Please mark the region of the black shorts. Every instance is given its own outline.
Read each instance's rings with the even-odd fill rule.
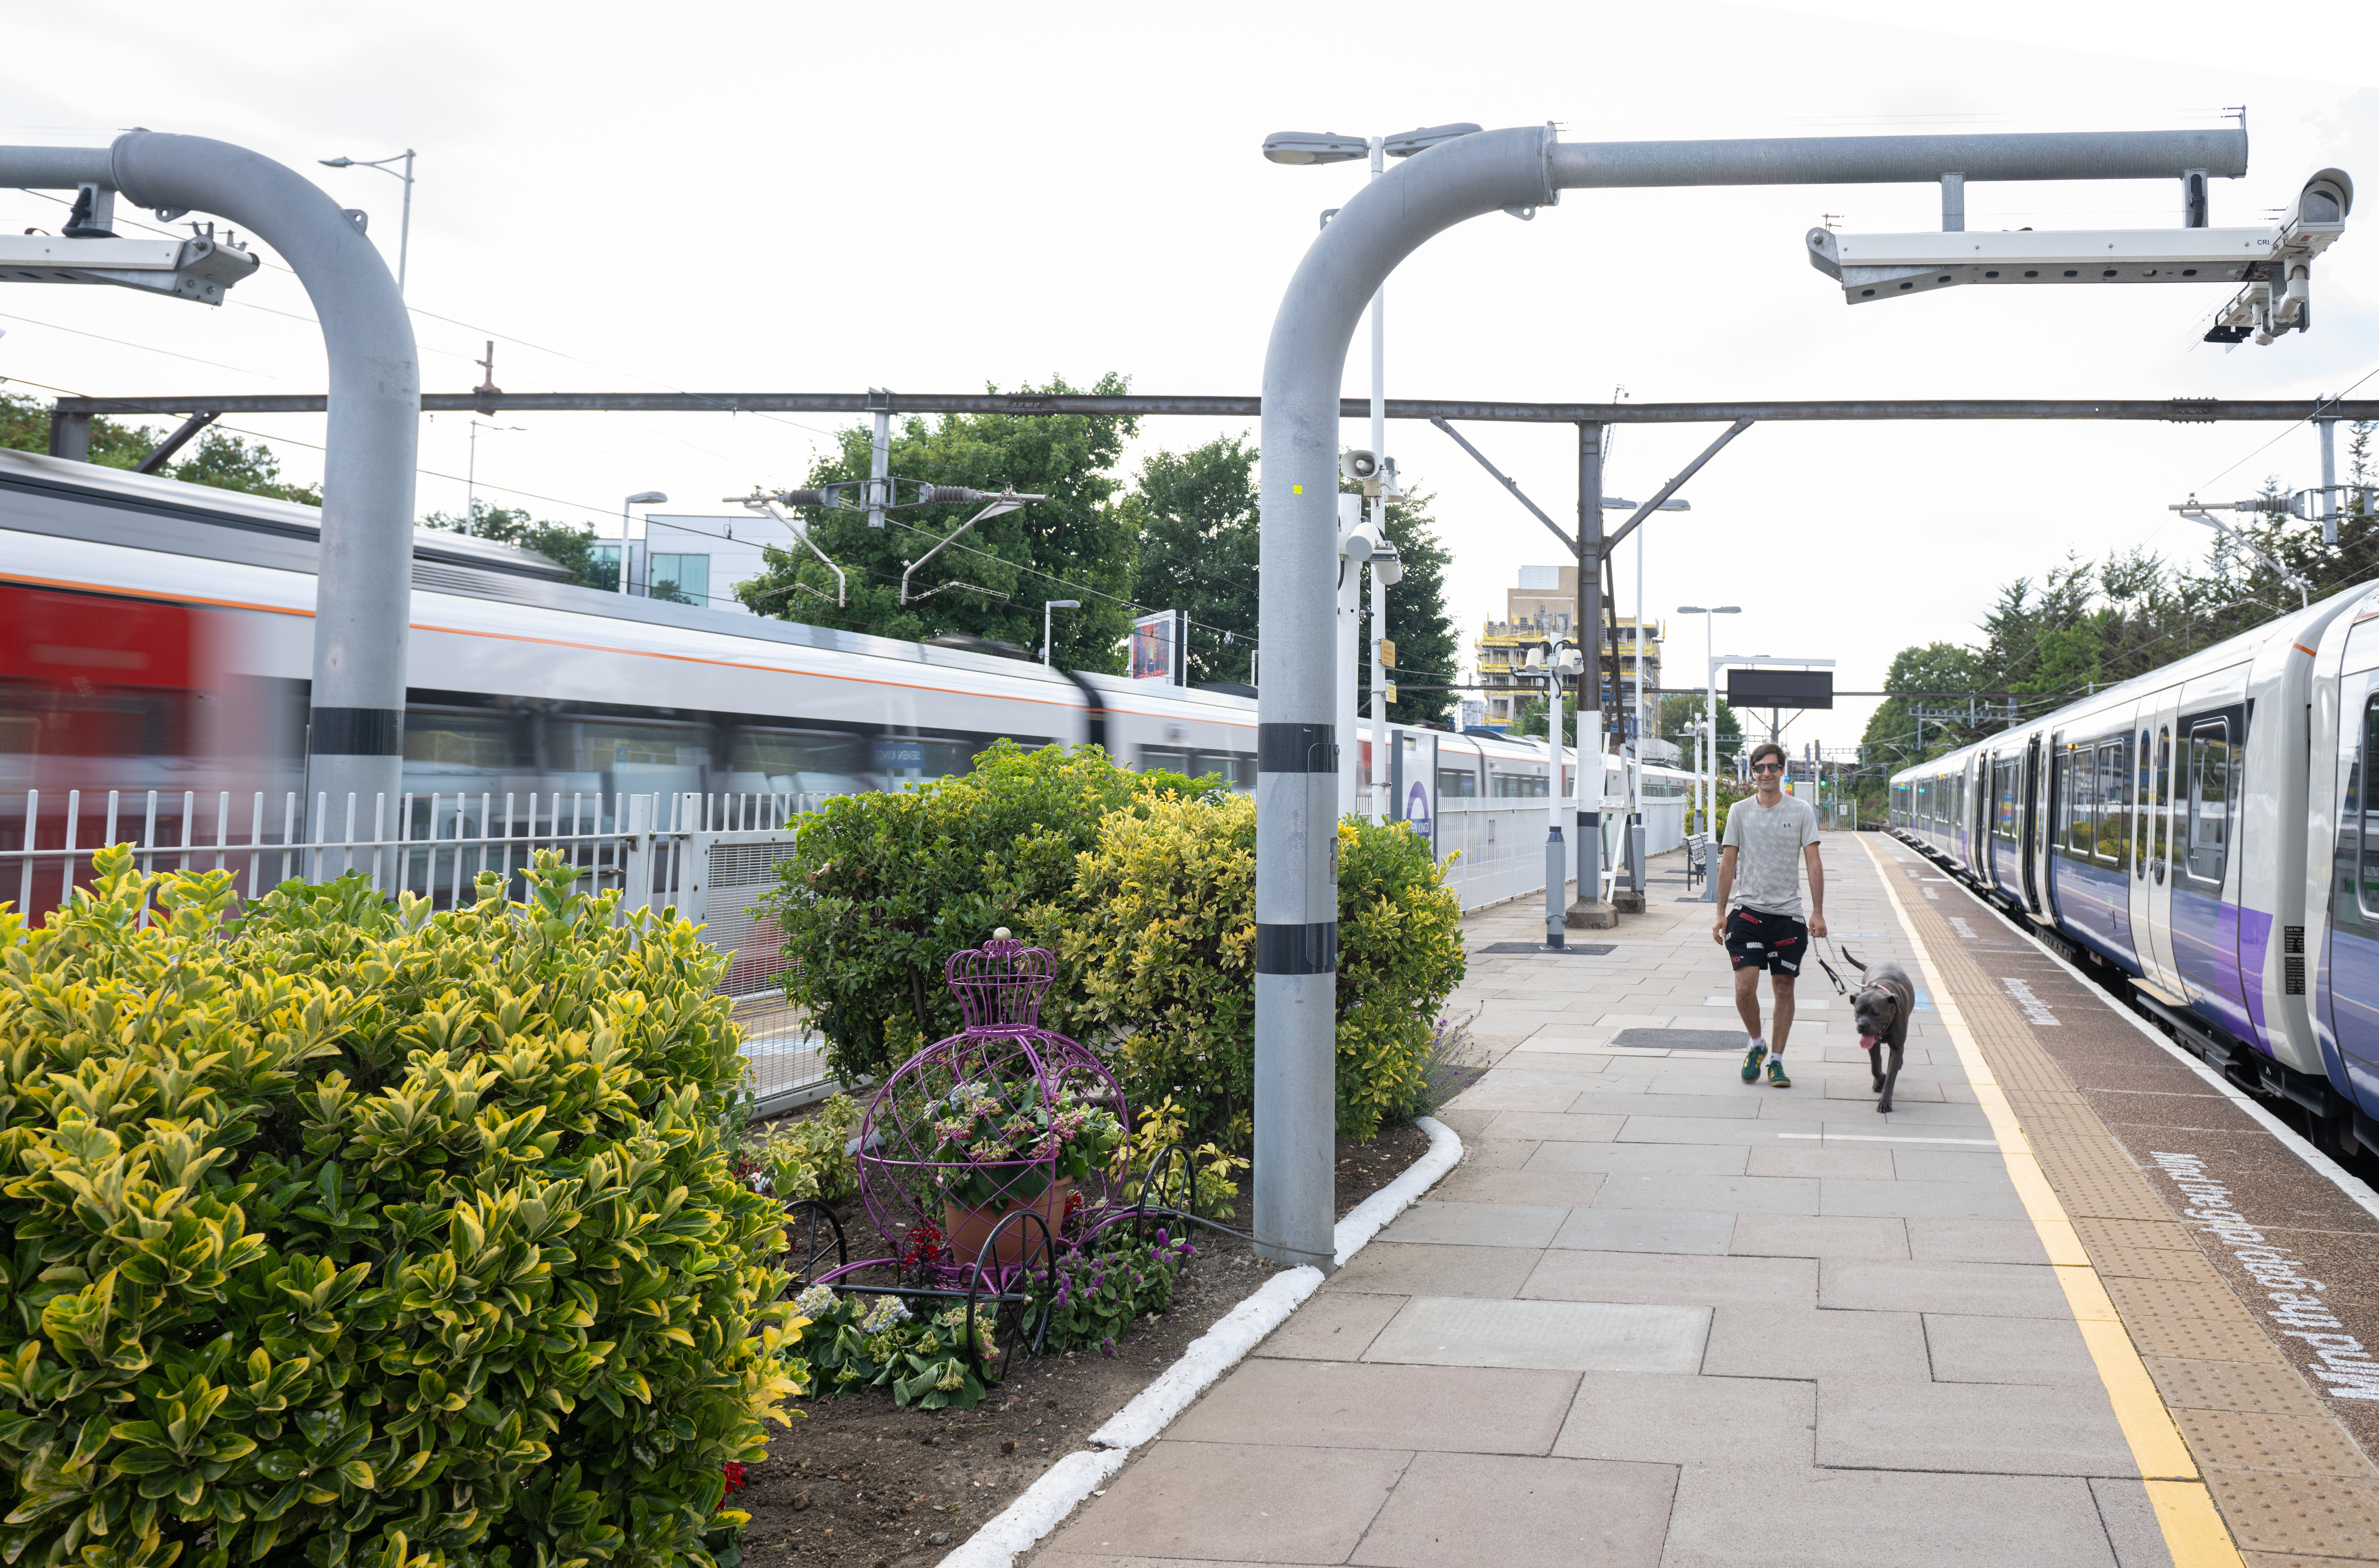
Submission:
[[[1797,976],[1809,946],[1806,923],[1795,917],[1757,912],[1738,906],[1727,918],[1725,947],[1734,970],[1765,970],[1787,978]]]

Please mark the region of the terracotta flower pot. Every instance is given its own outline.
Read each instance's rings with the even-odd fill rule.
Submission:
[[[1008,1216],[1020,1209],[1033,1210],[1046,1222],[1052,1240],[1061,1234],[1068,1201],[1074,1190],[1074,1179],[1069,1177],[1057,1180],[1038,1199],[1029,1202],[1010,1202],[996,1208],[972,1209],[946,1199],[944,1206],[944,1231],[954,1262],[970,1267],[981,1254],[994,1229]],[[1040,1229],[1028,1224],[1020,1224],[1002,1234],[993,1259],[1002,1266],[1026,1261],[1039,1262],[1044,1253]]]

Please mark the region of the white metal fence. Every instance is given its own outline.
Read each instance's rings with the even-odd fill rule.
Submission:
[[[318,792],[309,814],[294,790],[272,803],[264,792],[137,791],[66,791],[63,801],[34,790],[0,803],[0,893],[36,923],[91,883],[99,849],[129,842],[142,871],[228,871],[250,899],[290,877],[319,882],[358,871],[380,891],[407,890],[447,909],[465,901],[480,873],[497,873],[512,898],[525,896],[525,875],[537,852],[550,850],[585,873],[591,891],[622,890],[628,908],[674,908],[733,957],[719,991],[736,999],[753,1090],[765,1106],[794,1103],[826,1080],[817,1044],[781,997],[782,944],[754,901],[776,883],[775,864],[791,854],[791,817],[821,805],[824,794],[439,793],[374,798],[368,810],[353,794],[337,803]]]

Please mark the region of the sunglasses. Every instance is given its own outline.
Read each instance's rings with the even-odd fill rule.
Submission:
[[[1784,770],[1781,764],[1754,764],[1751,770],[1754,774],[1769,773],[1780,773]]]

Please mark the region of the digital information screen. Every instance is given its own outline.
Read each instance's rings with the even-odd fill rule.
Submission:
[[[1740,668],[1728,670],[1727,701],[1731,706],[1739,709],[1780,708],[1830,709],[1833,705],[1833,676],[1830,670],[1797,670],[1769,668]]]

